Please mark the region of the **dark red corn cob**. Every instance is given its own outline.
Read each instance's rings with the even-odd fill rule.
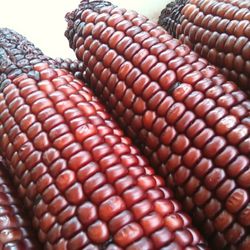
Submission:
[[[10,178],[8,174],[4,168],[4,166],[1,161],[0,166],[0,249],[5,250],[32,250],[30,249],[36,250],[41,249],[32,230],[31,224],[27,217],[24,213],[20,200],[17,199],[15,190],[10,182]]]
[[[250,96],[250,0],[213,0],[209,1],[199,0],[178,0],[170,4],[163,10],[159,19],[159,24],[176,37],[213,64],[221,68],[221,72],[236,83]]]
[[[250,125],[250,102],[242,91],[238,90],[236,85],[228,81],[219,73],[217,68],[209,65],[206,60],[200,58],[186,46],[170,36],[160,27],[134,12],[118,8],[106,2],[96,1],[86,3],[84,0],[77,10],[67,15],[69,25],[66,34],[70,41],[70,45],[76,52],[77,58],[83,62],[86,67],[85,77],[87,81],[117,119],[122,127],[141,148],[145,154],[165,179],[168,185],[172,187],[179,199],[212,245],[216,249],[248,249],[250,240],[249,232],[250,220],[250,205],[249,201],[250,171],[249,165],[250,145],[249,129]],[[109,5],[104,8],[102,4]]]
[[[2,89],[0,96],[0,145],[2,154],[9,164],[20,195],[22,195],[27,206],[33,209],[33,224],[39,231],[39,240],[45,244],[45,249],[63,250],[68,249],[104,249],[113,250],[126,249],[130,250],[145,249],[174,249],[179,250],[207,249],[199,234],[191,225],[189,217],[182,212],[178,203],[172,199],[171,191],[166,188],[162,178],[155,175],[153,170],[145,159],[117,126],[92,92],[71,74],[61,69],[55,69],[53,65],[43,62],[33,66],[32,71],[15,76],[7,73],[7,79],[1,83]],[[8,65],[15,65],[16,58],[12,51],[17,45],[12,36],[25,39],[11,31],[5,38],[5,44],[10,44],[11,50],[0,61],[6,60]],[[26,49],[18,52],[22,54],[29,53]]]

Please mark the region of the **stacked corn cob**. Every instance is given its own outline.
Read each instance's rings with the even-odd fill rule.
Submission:
[[[2,42],[1,72],[5,72],[6,79],[1,82],[2,91],[0,95],[0,144],[1,152],[9,165],[20,195],[24,198],[26,205],[33,210],[33,223],[38,232],[39,240],[45,244],[45,249],[63,250],[90,249],[107,249],[111,250],[128,249],[177,249],[207,249],[199,234],[190,224],[190,219],[181,211],[180,206],[172,197],[171,191],[165,187],[163,179],[156,175],[146,160],[124,135],[98,100],[83,83],[75,79],[73,75],[62,69],[55,69],[56,63],[46,58],[20,35],[11,30],[0,30]],[[34,65],[27,63],[31,68],[24,74],[23,67],[19,65],[19,55],[37,57],[42,62]]]
[[[158,22],[168,31],[183,42],[188,45],[203,57],[207,58],[211,63],[221,68],[221,72],[240,86],[250,96],[250,0],[188,0],[180,1],[178,0],[168,5],[162,12]]]
[[[69,40],[71,48],[75,50],[78,59],[82,61],[86,67],[85,77],[97,95],[101,97],[120,124],[141,148],[145,154],[164,177],[166,181],[173,189],[186,209],[192,215],[194,220],[215,249],[249,249],[250,241],[249,229],[250,225],[250,204],[249,200],[250,174],[249,162],[250,148],[250,102],[242,91],[238,90],[236,85],[226,80],[224,76],[218,73],[218,69],[210,65],[178,40],[174,39],[161,28],[134,12],[118,8],[105,1],[82,1],[77,10],[67,14],[68,28],[65,34]]]
[[[30,223],[21,208],[21,204],[16,198],[16,193],[13,186],[10,182],[9,176],[4,168],[4,167],[1,161],[0,166],[0,249],[5,250],[9,250],[14,249],[19,250],[26,249],[32,250],[30,249],[37,250],[41,248],[35,239],[34,232],[31,231],[31,227]]]

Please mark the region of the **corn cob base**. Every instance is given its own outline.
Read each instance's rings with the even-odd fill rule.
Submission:
[[[82,61],[86,67],[84,74],[87,81],[95,92],[104,102],[120,124],[140,147],[151,162],[161,173],[192,216],[194,220],[215,249],[247,249],[250,241],[249,235],[250,217],[249,189],[250,185],[249,178],[250,170],[249,166],[250,144],[249,130],[250,126],[250,103],[245,94],[218,72],[217,68],[210,66],[206,60],[200,58],[185,45],[174,39],[161,28],[135,12],[117,8],[112,5],[102,8],[100,1],[94,1],[87,4],[83,3],[77,10],[67,15],[69,27],[65,34],[68,38],[71,46],[75,51],[78,59]]]

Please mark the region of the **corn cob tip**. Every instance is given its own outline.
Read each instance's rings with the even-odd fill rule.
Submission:
[[[74,22],[81,14],[83,10],[89,9],[97,11],[104,7],[110,6],[114,6],[111,2],[107,1],[99,0],[82,0],[79,5],[76,9],[72,11],[67,13],[65,16],[66,21],[68,24],[67,30],[65,31],[65,35],[68,40],[71,41],[73,38],[73,31],[74,31],[79,27],[76,27]],[[72,43],[69,43],[71,49],[72,47],[73,49],[72,45],[73,47]]]
[[[66,13],[65,18],[69,25],[73,25],[75,24],[71,22],[74,21],[76,17],[77,13],[79,13],[79,11],[85,10],[87,9],[98,10],[104,7],[113,5],[114,6],[111,2],[107,1],[99,0],[82,0],[78,6],[78,8],[76,10]]]
[[[184,5],[189,1],[187,0],[175,0],[170,2],[166,5],[166,6],[161,12],[161,14],[171,14],[173,9],[177,6]]]
[[[40,63],[45,62],[52,67],[56,67],[57,65],[56,61],[47,56],[45,56],[41,50],[36,47],[30,42],[22,35],[15,31],[8,28],[1,28],[0,31],[0,84],[0,89],[3,89],[6,84],[7,78],[13,79],[22,73],[27,73],[31,71],[34,65]]]
[[[167,4],[165,8],[161,11],[161,13],[159,17],[158,24],[168,31],[171,35],[176,36],[176,27],[180,22],[181,15],[181,11],[184,7],[187,4],[188,0],[176,0]]]

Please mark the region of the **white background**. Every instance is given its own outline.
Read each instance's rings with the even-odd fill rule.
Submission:
[[[74,58],[74,54],[69,47],[67,39],[64,36],[64,32],[67,26],[64,17],[67,12],[75,9],[81,0],[41,0],[43,1],[35,0],[0,0],[0,27],[7,27],[15,30],[25,36],[46,54],[52,57],[60,57],[64,58],[67,57]],[[170,0],[111,0],[112,3],[129,9],[133,9],[156,21],[161,11]]]

